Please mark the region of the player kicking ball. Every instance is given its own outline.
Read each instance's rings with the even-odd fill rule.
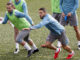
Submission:
[[[30,30],[23,30],[24,28],[29,28],[32,25],[25,19],[25,15],[22,13],[14,9],[13,9],[13,6],[12,3],[7,3],[6,9],[7,8],[7,11],[3,23],[2,20],[3,18],[0,18],[1,23],[2,22],[2,24],[6,24],[9,19],[11,22],[21,32],[17,35],[16,40],[17,43],[19,43],[21,45],[24,46],[24,47],[28,51],[28,56],[27,57],[30,57],[32,55],[32,52],[33,54],[39,51],[35,44],[34,44],[34,47],[36,47],[35,50],[34,49],[31,49],[31,47],[24,41],[25,36],[27,38],[27,41],[30,41],[30,39],[29,39],[29,33],[30,33]],[[23,17],[21,15],[23,14]],[[27,36],[27,37],[26,36]]]
[[[50,33],[47,39],[45,44],[41,45],[47,48],[55,50],[55,52],[54,59],[58,58],[58,55],[61,50],[60,48],[56,48],[55,46],[52,46],[52,43],[57,39],[61,42],[63,49],[64,49],[70,54],[65,58],[67,59],[71,59],[73,57],[74,53],[74,51],[72,51],[70,47],[68,45],[68,39],[65,33],[65,29],[64,28],[61,24],[56,21],[58,20],[55,20],[49,13],[48,15],[45,9],[45,8],[40,8],[39,11],[40,18],[43,20],[40,22],[41,23],[34,26],[32,26],[32,27],[28,29],[28,28],[26,28],[23,30],[29,29],[27,30],[31,30],[40,28],[44,26],[51,31],[50,32]]]

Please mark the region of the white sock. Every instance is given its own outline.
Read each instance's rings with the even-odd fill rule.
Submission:
[[[59,48],[57,48],[56,51],[57,53],[59,50]]]
[[[70,52],[72,53],[68,53],[70,54],[74,54],[74,51]]]
[[[24,48],[28,50],[28,51],[31,50],[30,46],[26,43],[25,42]]]
[[[19,49],[19,43],[16,43],[16,49]]]
[[[35,44],[33,42],[33,46],[32,46],[35,51],[37,48]]]
[[[61,52],[61,48],[58,48],[56,50],[57,53],[59,50],[60,49]]]
[[[34,44],[32,46],[33,50],[36,50],[37,48],[33,41],[31,39],[30,41]]]
[[[80,41],[78,41],[78,45],[80,45]]]
[[[60,47],[61,47],[61,42],[59,40],[57,46]]]

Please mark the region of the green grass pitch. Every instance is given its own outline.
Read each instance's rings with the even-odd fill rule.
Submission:
[[[36,30],[32,31],[30,37],[31,35],[31,37],[39,49],[40,51],[38,53],[34,54],[29,58],[26,58],[27,54],[26,50],[21,46],[20,45],[20,50],[19,54],[14,55],[13,52],[15,48],[14,37],[13,38],[14,34],[14,31],[12,27],[8,24],[4,25],[0,25],[0,60],[54,60],[53,57],[54,55],[54,51],[49,49],[44,48],[46,49],[40,47],[41,44],[45,43],[46,38],[49,32],[48,30],[43,27],[43,28]],[[40,19],[38,13],[38,9],[41,7],[45,7],[50,14],[52,14],[51,9],[51,7],[50,0],[26,0],[28,6],[28,10],[30,15],[35,23],[36,24],[40,22]],[[73,50],[75,51],[75,55],[74,56],[71,60],[80,60],[80,51],[77,50],[77,41],[75,33],[73,28],[69,26],[65,27],[66,29],[67,36],[68,36],[70,40],[69,46],[70,45]],[[5,15],[6,7],[6,3],[10,0],[0,0],[0,16],[4,16]],[[68,53],[62,49],[61,53],[59,54],[59,58],[55,60],[66,60],[65,57],[66,57]],[[79,21],[80,23],[80,7],[77,11]],[[56,45],[56,42],[58,41],[55,41],[54,45]],[[79,27],[80,29],[80,25],[79,23]]]

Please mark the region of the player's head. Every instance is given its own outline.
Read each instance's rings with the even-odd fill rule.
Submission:
[[[11,12],[13,9],[13,4],[9,2],[8,2],[6,6],[8,12]]]
[[[46,14],[46,9],[44,8],[40,8],[39,11],[39,15],[42,20]]]

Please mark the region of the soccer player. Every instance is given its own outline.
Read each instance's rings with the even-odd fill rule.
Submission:
[[[79,5],[79,1],[77,0],[60,0],[60,6],[63,18],[62,19],[61,23],[64,27],[65,26],[69,24],[72,26],[73,26],[74,29],[76,33],[76,35],[78,42],[78,48],[80,51],[80,32],[78,26],[78,21],[76,11]],[[65,16],[67,16],[66,22],[65,20]]]
[[[23,30],[23,28],[28,28],[32,25],[24,18],[23,17],[27,16],[25,14],[20,12],[15,9],[13,9],[13,7],[12,3],[7,3],[7,8],[6,6],[7,10],[3,23],[2,21],[2,24],[6,24],[9,19],[13,25],[19,30],[20,30],[20,32],[17,36],[16,38],[16,42],[20,44],[25,47],[26,50],[27,48],[28,52],[28,57],[31,56],[32,53],[34,53],[38,52],[38,50],[36,46],[35,45],[34,43],[33,46],[34,47],[36,48],[32,50],[31,49],[25,41],[22,40],[27,36],[27,42],[31,41],[30,40],[29,36],[30,30]],[[22,16],[22,14],[23,14],[23,15]],[[1,19],[0,18],[0,20],[1,20]]]
[[[27,16],[25,17],[28,22],[32,25],[34,25],[34,24],[31,18],[28,13],[27,5],[25,1],[26,0],[10,0],[10,2],[12,2],[14,6],[14,8],[23,13]],[[37,49],[36,48],[35,44],[33,43],[31,39],[28,41],[27,41],[31,46],[35,46],[35,47],[32,47],[37,51],[39,50]],[[17,54],[19,51],[19,45],[16,41],[16,49],[15,48],[14,54]],[[18,36],[19,30],[15,27],[14,26],[15,37],[14,35],[15,39],[16,40],[17,34]],[[23,39],[26,41],[27,40],[27,36]],[[22,15],[23,15],[23,14],[22,13]]]
[[[31,30],[40,28],[44,26],[51,31],[50,32],[50,33],[47,39],[45,44],[44,44],[46,48],[52,49],[55,50],[54,60],[55,59],[57,58],[59,53],[61,50],[60,48],[56,48],[55,46],[52,46],[52,44],[57,38],[61,43],[63,48],[68,52],[69,52],[69,54],[67,58],[65,59],[69,59],[72,58],[73,54],[74,56],[74,53],[68,45],[68,39],[65,33],[65,30],[63,26],[49,14],[48,15],[45,9],[46,8],[40,8],[39,11],[40,19],[41,17],[42,21],[40,23],[29,28],[25,28],[22,30],[27,30],[25,29],[30,30]]]
[[[60,0],[51,0],[51,6],[53,15],[52,16],[59,22],[61,22],[62,18],[61,12],[60,9]],[[61,43],[58,41],[57,47],[61,47]]]

